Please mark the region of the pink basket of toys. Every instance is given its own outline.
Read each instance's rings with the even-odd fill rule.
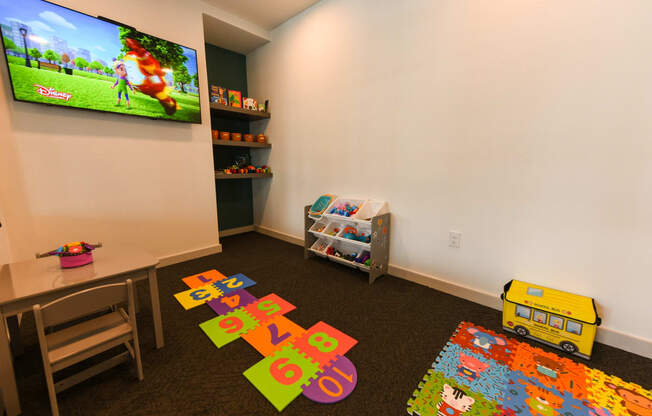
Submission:
[[[93,262],[93,258],[92,251],[97,248],[101,247],[102,243],[91,244],[81,241],[63,245],[57,249],[36,255],[37,258],[41,258],[51,256],[59,256],[60,264],[62,268],[70,268],[79,267]]]

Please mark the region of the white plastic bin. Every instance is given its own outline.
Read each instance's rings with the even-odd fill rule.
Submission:
[[[323,232],[326,228],[328,224],[328,222],[324,220],[321,220],[314,223],[309,230],[312,234],[318,237],[322,236]]]
[[[335,213],[331,213],[331,211],[339,206],[348,204],[354,206],[358,206],[358,213],[363,206],[366,200],[360,199],[339,198],[334,202],[332,203],[324,214],[324,215],[332,217],[349,218],[355,218],[357,212],[349,217]]]
[[[310,250],[314,252],[317,255],[323,257],[327,257],[326,251],[330,245],[329,241],[324,239],[319,239],[311,246]]]
[[[361,223],[357,222],[353,223],[344,224],[343,227],[337,235],[338,239],[358,245],[365,246],[368,250],[370,246],[371,230],[371,224],[367,223]],[[369,240],[361,240],[353,239],[345,237],[349,232],[355,230],[355,235],[369,237]]]

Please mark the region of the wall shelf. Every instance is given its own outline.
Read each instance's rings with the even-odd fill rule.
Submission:
[[[227,174],[223,172],[219,171],[215,171],[215,179],[220,180],[244,179],[251,178],[249,179],[269,178],[273,177],[273,173],[255,173],[233,174]]]
[[[218,146],[240,147],[255,148],[271,148],[272,145],[269,143],[249,142],[243,141],[234,141],[228,140],[212,139],[212,144]]]
[[[221,104],[215,103],[210,103],[210,108],[212,113],[219,117],[233,119],[253,121],[267,119],[271,118],[271,114],[267,112],[263,112],[244,109],[230,106],[226,106]]]

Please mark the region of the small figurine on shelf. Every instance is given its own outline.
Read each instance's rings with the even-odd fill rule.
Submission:
[[[37,258],[41,258],[51,256],[58,256],[60,261],[61,268],[70,268],[82,266],[93,262],[92,251],[97,248],[102,247],[102,243],[90,244],[83,241],[79,241],[77,242],[69,243],[62,246],[55,250],[48,251],[48,252],[36,255]]]

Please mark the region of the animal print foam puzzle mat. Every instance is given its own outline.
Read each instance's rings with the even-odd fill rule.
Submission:
[[[280,412],[301,394],[318,403],[332,403],[342,400],[351,394],[357,383],[357,372],[353,363],[344,356],[358,341],[322,321],[318,322],[306,330],[283,315],[294,310],[295,306],[273,293],[259,299],[244,289],[257,284],[242,273],[227,277],[214,270],[205,272],[182,279],[190,289],[173,295],[185,310],[206,304],[219,316],[199,324],[200,328],[217,348],[221,348],[241,337],[261,354],[264,358],[242,373],[271,403]]]
[[[462,322],[418,386],[408,403],[407,414],[420,416],[493,415],[512,416],[521,415],[554,416],[652,416],[652,392],[571,360],[504,336],[467,322]]]

